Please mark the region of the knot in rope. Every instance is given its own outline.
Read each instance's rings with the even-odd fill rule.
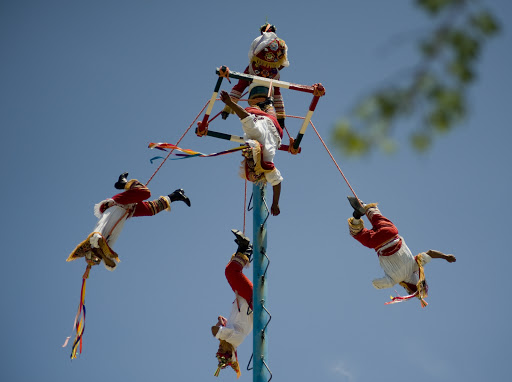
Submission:
[[[207,135],[208,129],[208,122],[205,122],[203,127],[203,124],[200,120],[198,123],[197,121],[198,129],[196,130],[196,134],[199,138],[200,137]]]
[[[229,76],[229,68],[226,66],[221,66],[219,69],[219,77],[225,78],[227,79],[230,84],[231,82]]]
[[[325,95],[325,89],[321,83],[317,83],[319,84],[314,84],[313,87],[314,88],[313,93],[314,96],[320,97]]]
[[[290,136],[289,139],[289,143],[288,152],[294,155],[298,154],[300,150],[300,148],[295,148],[294,145],[295,140],[294,138]]]

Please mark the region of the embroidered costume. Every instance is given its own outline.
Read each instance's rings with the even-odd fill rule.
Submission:
[[[279,171],[274,165],[273,160],[276,152],[281,144],[283,133],[282,129],[277,121],[272,99],[268,97],[263,101],[256,103],[256,107],[243,108],[232,100],[230,95],[225,91],[220,91],[220,98],[240,119],[245,134],[244,137],[249,145],[249,149],[244,149],[243,154],[244,158],[240,174],[244,178],[256,184],[269,182],[272,186],[273,192],[273,197],[270,212],[274,217],[280,214],[279,202],[281,189],[281,183],[283,179]],[[254,91],[249,98],[256,94]]]
[[[241,120],[243,131],[244,129],[244,138],[251,147],[245,150],[243,154],[246,159],[242,163],[242,177],[250,181],[255,183],[268,181],[273,186],[282,182],[283,178],[273,162],[275,154],[281,143],[283,132],[275,117],[254,107],[249,107],[245,109],[250,115]]]
[[[124,178],[129,174],[125,173],[120,176],[116,187],[126,190],[95,205],[94,213],[99,219],[91,234],[75,248],[66,261],[72,261],[84,256],[89,265],[97,265],[103,260],[105,267],[113,271],[120,260],[116,252],[112,250],[112,246],[117,240],[127,219],[133,217],[152,216],[164,210],[170,211],[172,201],[179,200],[183,201],[190,206],[190,200],[184,195],[183,190],[178,190],[167,196],[161,196],[157,199],[152,201],[144,201],[151,196],[150,190],[135,179],[128,181]]]
[[[288,49],[285,41],[277,37],[274,25],[266,24],[260,28],[261,32],[261,36],[259,36],[253,41],[249,50],[249,64],[243,73],[278,80],[280,79],[280,70],[285,67],[289,67],[288,54]],[[283,98],[279,87],[275,87],[273,93],[275,109],[280,124],[284,127],[284,120],[286,116]],[[249,90],[252,90],[253,85],[246,80],[240,79],[236,85],[231,90],[230,95],[236,104],[240,99],[246,88],[250,86]],[[230,106],[225,106],[224,112],[231,112]],[[268,87],[262,96],[266,98],[268,94]]]
[[[365,246],[374,249],[377,253],[380,265],[384,272],[384,277],[373,279],[372,284],[377,289],[391,288],[398,283],[409,292],[408,296],[391,298],[393,303],[416,297],[420,300],[423,307],[427,305],[425,299],[428,294],[428,285],[425,279],[423,266],[431,261],[431,255],[439,258],[443,258],[450,262],[455,261],[455,257],[451,255],[445,255],[440,252],[431,250],[413,256],[403,238],[398,234],[398,230],[392,222],[381,214],[376,203],[364,205],[359,203],[357,199],[349,197],[349,201],[354,209],[354,216],[347,219],[351,236]],[[371,229],[365,228],[361,218],[365,213],[372,225]]]
[[[238,245],[237,253],[233,255],[225,269],[225,275],[228,282],[235,294],[235,299],[233,303],[230,315],[227,320],[223,317],[219,317],[219,323],[211,328],[214,335],[220,342],[219,350],[216,355],[218,362],[218,366],[214,376],[218,376],[221,369],[231,366],[235,370],[238,378],[241,374],[237,354],[237,348],[251,332],[253,328],[253,313],[252,309],[253,289],[253,284],[243,273],[243,268],[248,267],[252,253],[252,247],[248,238],[243,235],[240,231],[232,230],[237,237],[235,241]],[[216,334],[213,332],[215,327]]]

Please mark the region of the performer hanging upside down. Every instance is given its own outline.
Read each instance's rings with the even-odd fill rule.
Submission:
[[[276,33],[276,26],[266,23],[260,27],[260,34],[252,43],[249,52],[249,66],[245,69],[244,73],[277,80],[280,80],[280,70],[285,67],[289,67],[288,55],[287,53],[288,49],[285,41],[277,37]],[[285,108],[280,88],[276,87],[273,93],[278,122],[284,129],[285,113]],[[245,90],[249,85],[251,90],[254,85],[250,84],[247,80],[240,79],[236,85],[232,88],[230,95],[236,104]],[[222,113],[222,118],[226,119],[232,110],[229,106],[226,106]],[[265,99],[268,94],[268,88],[265,88],[267,92],[264,95]]]
[[[228,319],[222,316],[218,316],[218,322],[211,329],[213,336],[220,340],[219,348],[216,354],[218,366],[214,376],[218,376],[221,369],[231,366],[235,370],[238,378],[241,374],[237,356],[237,348],[252,330],[253,326],[253,284],[243,273],[243,268],[249,266],[252,255],[252,246],[249,239],[242,232],[233,229],[232,232],[236,237],[235,242],[238,246],[236,253],[232,256],[225,269],[225,275],[228,282],[235,294],[235,300],[232,305],[232,309]]]
[[[172,202],[183,201],[190,207],[190,201],[181,188],[166,196],[162,196],[152,201],[144,201],[151,196],[150,190],[144,185],[135,179],[127,180],[128,173],[122,173],[114,187],[125,191],[95,205],[94,213],[99,219],[92,233],[81,243],[75,249],[69,256],[66,261],[72,261],[84,256],[89,265],[98,265],[103,260],[105,267],[110,270],[114,269],[119,261],[118,255],[111,248],[121,232],[126,220],[132,217],[147,216],[152,216],[164,210],[170,211]]]
[[[374,249],[377,253],[381,267],[385,273],[384,277],[373,280],[373,286],[378,289],[389,288],[399,283],[410,294],[403,297],[399,296],[392,299],[392,303],[416,297],[420,300],[423,307],[427,305],[425,301],[428,291],[428,286],[424,276],[423,266],[433,258],[443,259],[451,263],[456,261],[455,256],[431,249],[414,257],[402,237],[398,235],[398,230],[392,222],[381,214],[376,203],[364,204],[354,197],[348,197],[350,203],[354,210],[353,216],[348,219],[350,234],[364,246]],[[372,225],[372,229],[366,229],[361,218],[365,214]]]
[[[273,199],[271,209],[271,214],[275,216],[280,215],[279,201],[281,190],[281,183],[283,178],[273,162],[275,154],[281,144],[281,140],[283,135],[283,131],[276,119],[275,109],[271,98],[267,98],[253,107],[243,108],[234,102],[230,96],[226,91],[220,91],[221,100],[232,109],[235,114],[240,118],[244,132],[244,138],[250,146],[250,149],[244,150],[243,154],[245,158],[242,163],[242,177],[254,183],[269,182],[273,188]]]

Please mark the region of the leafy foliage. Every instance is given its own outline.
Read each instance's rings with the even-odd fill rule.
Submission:
[[[467,112],[466,94],[469,86],[476,78],[475,67],[483,46],[487,39],[499,33],[499,26],[495,17],[478,2],[467,0],[416,0],[416,5],[433,19],[433,26],[426,37],[417,42],[421,59],[410,75],[396,82],[376,90],[363,99],[355,106],[350,120],[346,119],[336,123],[332,138],[347,156],[355,156],[367,154],[377,148],[387,152],[393,152],[397,145],[393,138],[393,128],[399,119],[406,117],[415,118],[414,126],[409,133],[411,145],[420,152],[427,150],[433,142],[435,135],[448,132],[465,119]]]

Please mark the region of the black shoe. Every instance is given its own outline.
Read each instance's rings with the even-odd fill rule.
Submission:
[[[354,219],[359,219],[363,216],[365,215],[366,211],[364,207],[362,202],[355,197],[351,196],[348,196],[347,199],[348,199],[350,204],[354,210],[353,215]]]
[[[250,239],[244,235],[241,231],[235,229],[231,229],[232,233],[236,236],[235,242],[238,246],[237,252],[239,252],[245,254],[249,249],[250,247],[250,252],[252,256],[252,247],[250,244]]]
[[[170,197],[171,202],[180,201],[182,201],[190,207],[191,205],[190,199],[186,196],[183,189],[179,189],[168,195],[169,199]]]
[[[116,189],[123,190],[125,187],[127,183],[127,181],[128,173],[126,172],[120,175],[117,182],[116,182],[114,186]]]

